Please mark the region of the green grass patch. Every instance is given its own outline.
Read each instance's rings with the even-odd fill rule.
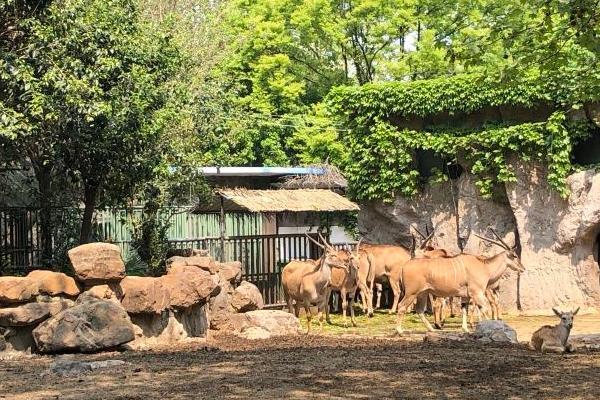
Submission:
[[[370,318],[357,309],[355,313],[357,326],[353,328],[349,316],[347,317],[348,327],[344,328],[343,317],[341,314],[330,314],[331,324],[324,322],[323,333],[333,335],[342,335],[346,334],[366,336],[390,336],[395,334],[396,320],[396,314],[389,314],[387,309],[383,310],[376,310],[374,316]],[[408,332],[415,333],[426,333],[426,328],[415,313],[410,313],[405,316],[403,325],[403,329]],[[459,331],[461,322],[460,317],[455,317],[446,319],[444,331]],[[313,331],[317,332],[319,328],[316,316],[314,316],[312,322],[312,327]],[[306,331],[307,325],[306,316],[302,315],[300,319],[303,330]],[[427,315],[428,320],[433,324],[433,316]]]

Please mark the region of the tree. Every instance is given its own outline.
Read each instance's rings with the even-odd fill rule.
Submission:
[[[52,181],[51,172],[57,168],[67,173],[81,190],[84,209],[80,232],[80,242],[87,242],[90,237],[94,207],[125,202],[134,195],[139,184],[151,178],[161,160],[160,137],[178,105],[173,100],[169,79],[178,66],[179,53],[170,38],[141,21],[134,0],[67,0],[50,4],[41,15],[19,21],[29,29],[21,44],[4,54],[1,81],[9,87],[2,95],[2,119],[12,126],[11,145],[22,150],[32,163],[42,195],[47,191],[44,187]]]

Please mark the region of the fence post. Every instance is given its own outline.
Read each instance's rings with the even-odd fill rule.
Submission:
[[[223,262],[225,261],[225,256],[224,252],[225,248],[225,222],[224,201],[223,196],[219,194],[220,198],[220,254],[220,261]]]

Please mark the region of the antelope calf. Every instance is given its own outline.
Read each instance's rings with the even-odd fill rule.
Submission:
[[[543,353],[548,352],[560,353],[561,354],[565,352],[572,352],[575,350],[574,346],[568,343],[569,335],[573,325],[573,319],[579,310],[579,306],[574,312],[560,312],[554,308],[552,310],[560,319],[560,324],[553,326],[547,325],[543,326],[533,333],[529,345],[530,349],[540,351]]]

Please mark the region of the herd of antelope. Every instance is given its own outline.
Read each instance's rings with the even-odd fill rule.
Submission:
[[[434,329],[424,315],[428,300],[432,302],[436,327],[441,328],[444,299],[461,298],[462,329],[468,332],[467,317],[469,304],[473,304],[487,320],[489,308],[493,319],[499,318],[497,291],[501,277],[510,269],[520,272],[525,271],[514,248],[508,245],[494,230],[489,228],[496,239],[477,235],[480,239],[499,246],[503,251],[491,257],[484,257],[463,253],[451,256],[443,249],[436,249],[428,245],[433,236],[434,232],[426,236],[414,229],[424,239],[417,249],[414,235],[412,249],[394,245],[362,243],[361,238],[354,251],[347,249],[337,250],[319,234],[321,243],[307,235],[308,239],[323,249],[323,256],[317,260],[293,260],[282,269],[282,283],[289,312],[298,315],[300,306],[305,309],[310,334],[312,315],[311,306],[317,306],[320,329],[323,330],[323,313],[329,323],[329,297],[333,291],[340,291],[344,324],[347,327],[347,309],[350,314],[351,323],[356,326],[353,303],[357,290],[360,290],[363,310],[372,316],[374,307],[374,287],[378,286],[376,308],[380,305],[381,283],[388,280],[394,297],[390,313],[397,312],[397,332],[402,333],[403,318],[408,309],[416,303],[415,311],[430,332]]]
[[[469,304],[473,304],[484,318],[488,318],[488,302],[492,319],[499,319],[498,292],[500,278],[510,269],[520,273],[525,270],[513,246],[509,246],[494,230],[489,228],[496,239],[475,235],[481,239],[500,247],[502,251],[492,257],[483,257],[464,253],[450,256],[444,249],[436,249],[428,245],[433,236],[433,232],[427,236],[414,229],[424,239],[418,249],[413,235],[413,247],[409,250],[401,246],[380,244],[365,244],[360,239],[354,252],[347,248],[338,251],[319,234],[320,243],[306,235],[308,239],[323,249],[323,256],[317,260],[293,260],[282,269],[283,289],[289,312],[298,316],[300,306],[305,309],[308,327],[307,334],[311,332],[312,306],[317,306],[320,329],[323,330],[323,313],[329,323],[329,299],[332,291],[339,291],[341,299],[344,324],[347,328],[347,309],[350,314],[351,323],[356,326],[353,303],[358,289],[360,290],[363,309],[369,316],[373,316],[374,286],[378,285],[377,308],[380,304],[381,283],[387,279],[393,292],[394,298],[390,313],[397,311],[397,333],[403,333],[402,322],[407,309],[416,302],[415,311],[430,332],[434,329],[424,315],[428,299],[432,304],[436,328],[441,328],[443,317],[443,306],[445,299],[461,298],[462,329],[468,333],[467,317]],[[567,342],[578,309],[572,312],[553,311],[562,320],[555,326],[545,325],[533,333],[529,346],[533,350],[562,353],[574,351],[574,347]]]

